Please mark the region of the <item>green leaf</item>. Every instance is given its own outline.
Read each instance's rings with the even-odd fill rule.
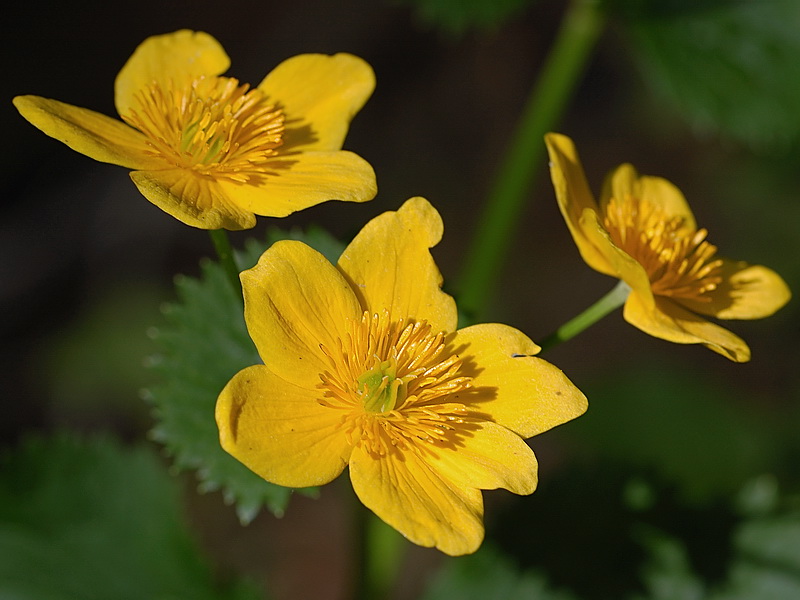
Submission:
[[[689,600],[700,600],[705,597],[705,587],[701,580],[693,573],[685,546],[678,540],[661,532],[654,528],[640,524],[634,531],[634,537],[649,550],[649,560],[645,562],[642,572],[642,578],[649,595],[645,597],[635,594],[632,600]]]
[[[185,526],[181,512],[179,487],[149,447],[123,448],[109,439],[80,441],[71,436],[61,435],[50,439],[27,439],[16,452],[0,458],[0,597],[17,600],[138,600],[146,598],[162,600],[184,598],[198,599],[254,600],[260,596],[255,588],[237,581],[221,585],[216,581]]]
[[[404,3],[415,6],[417,14],[422,21],[429,25],[439,27],[447,33],[454,35],[460,35],[471,29],[490,29],[498,26],[518,14],[535,0],[399,0]]]
[[[714,0],[710,2],[679,3],[687,10],[639,10],[634,18],[629,10],[629,29],[634,46],[633,54],[640,63],[643,75],[655,91],[680,112],[697,131],[717,133],[755,145],[768,146],[786,144],[800,135],[800,63],[797,59],[800,54],[800,4],[794,0],[775,0],[755,2]],[[658,1],[645,6],[659,6]]]
[[[612,374],[600,381],[585,386],[584,390],[592,402],[592,409],[569,426],[569,435],[580,442],[587,457],[655,470],[661,477],[678,485],[684,499],[696,503],[737,492],[742,482],[762,473],[773,465],[780,452],[780,444],[766,416],[742,403],[735,402],[738,393],[723,380],[710,378],[706,373],[699,374],[679,364],[655,367],[645,363],[630,363],[623,374]]]
[[[729,583],[721,593],[712,596],[712,600],[783,600],[791,598],[800,598],[800,512],[795,510],[752,520],[743,524],[735,534],[734,544],[738,554],[729,571]]]
[[[422,600],[482,600],[491,599],[516,600],[574,600],[575,596],[568,593],[549,589],[545,577],[532,570],[519,571],[509,559],[488,544],[484,544],[478,552],[470,556],[452,559],[440,571],[422,596]]]
[[[265,505],[279,517],[286,509],[292,490],[266,482],[224,451],[220,445],[214,415],[215,404],[220,391],[238,370],[262,362],[246,330],[241,303],[230,285],[222,267],[215,262],[206,261],[201,264],[202,273],[199,279],[181,276],[175,279],[179,302],[165,306],[164,313],[166,324],[150,330],[161,352],[149,361],[165,382],[152,387],[144,393],[154,404],[157,423],[152,432],[153,438],[164,444],[180,470],[196,470],[201,491],[221,490],[227,502],[235,503],[238,516],[243,523],[249,523]],[[306,234],[296,231],[288,233],[270,232],[270,243],[280,239],[298,239],[338,257],[343,247],[323,230],[311,230]],[[267,246],[251,240],[236,258],[242,269],[252,267]]]
[[[632,600],[731,600],[783,600],[800,597],[800,511],[792,508],[743,521],[734,529],[732,558],[724,580],[716,584],[704,583],[694,574],[683,542],[654,528],[642,525],[636,529],[636,538],[649,550],[650,558],[643,570],[643,580],[649,594],[645,596],[635,595]]]

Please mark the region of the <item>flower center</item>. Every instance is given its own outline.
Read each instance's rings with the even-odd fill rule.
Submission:
[[[344,430],[351,445],[362,444],[374,455],[386,455],[394,448],[404,448],[411,442],[444,443],[453,435],[457,426],[465,422],[468,412],[464,404],[455,401],[459,393],[471,386],[471,378],[459,375],[462,363],[460,356],[447,353],[443,333],[435,333],[426,321],[410,322],[403,320],[391,321],[386,311],[381,315],[365,312],[360,320],[353,321],[345,339],[339,339],[335,348],[320,347],[328,359],[329,368],[320,374],[322,395],[318,402],[325,407],[341,411]]]
[[[129,115],[122,115],[123,120],[143,133],[146,137],[154,155],[160,156],[180,168],[190,169],[199,174],[244,183],[266,174],[268,160],[278,153],[276,149],[282,145],[285,117],[282,110],[269,102],[262,92],[232,78],[203,76],[180,88],[170,84],[164,85],[154,82],[136,94],[140,109],[131,109]]]
[[[684,219],[680,217],[668,217],[660,208],[635,198],[611,198],[606,207],[603,223],[615,244],[639,262],[647,272],[654,294],[710,303],[711,299],[706,293],[715,289],[722,281],[721,272],[722,260],[714,257],[718,248],[706,241],[707,229],[693,231],[686,227]]]

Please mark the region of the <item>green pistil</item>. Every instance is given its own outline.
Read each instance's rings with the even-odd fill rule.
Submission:
[[[403,399],[403,380],[396,377],[396,361],[392,359],[380,363],[373,368],[363,373],[357,380],[360,385],[363,404],[366,411],[374,413],[383,413],[393,410]]]
[[[199,128],[199,122],[195,122],[188,125],[184,128],[181,140],[181,151],[188,152],[193,142],[193,139]]]
[[[224,145],[225,140],[223,136],[216,136],[213,140],[203,162],[207,164],[211,162],[215,162],[222,149]]]

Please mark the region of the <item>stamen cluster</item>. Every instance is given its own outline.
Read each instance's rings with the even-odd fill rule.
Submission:
[[[660,208],[635,198],[628,197],[623,199],[611,198],[606,206],[603,223],[615,244],[639,262],[647,272],[653,293],[659,295],[708,302],[712,299],[706,293],[717,288],[723,279],[721,275],[722,260],[714,258],[718,248],[706,241],[707,229],[694,230],[688,229],[682,217],[668,217]]]
[[[434,333],[427,321],[390,320],[386,311],[381,315],[364,312],[360,321],[351,321],[350,330],[344,339],[339,339],[335,348],[320,347],[329,361],[329,369],[320,375],[322,396],[317,402],[326,407],[342,411],[342,421],[349,444],[364,444],[370,452],[382,456],[392,452],[394,448],[407,449],[409,442],[422,441],[431,444],[452,443],[458,426],[466,422],[470,410],[462,403],[454,401],[459,393],[471,386],[471,378],[459,374],[462,364],[460,356],[446,353],[445,333]]]
[[[143,133],[152,149],[152,154],[166,159],[177,167],[190,169],[202,175],[243,183],[266,173],[267,161],[278,153],[277,149],[283,142],[285,116],[282,110],[271,103],[259,89],[251,89],[234,78],[202,76],[182,87],[154,82],[136,95],[139,107],[122,116],[123,120]]]

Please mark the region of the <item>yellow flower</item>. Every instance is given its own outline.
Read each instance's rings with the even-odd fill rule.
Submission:
[[[343,253],[336,266],[301,242],[282,241],[267,250],[253,269],[242,273],[247,327],[265,364],[246,368],[233,377],[220,394],[215,412],[223,448],[267,481],[292,488],[329,483],[348,466],[353,489],[367,507],[415,543],[458,555],[475,551],[483,539],[481,489],[505,488],[517,494],[532,494],[537,482],[537,462],[524,440],[584,413],[587,399],[555,366],[533,356],[540,348],[514,328],[497,324],[477,325],[456,331],[457,312],[453,299],[440,290],[442,278],[428,250],[441,239],[443,226],[437,211],[423,198],[412,198],[396,212],[387,212],[368,223]]]
[[[564,135],[550,133],[545,138],[551,161],[551,174],[560,208],[583,259],[593,269],[624,281],[631,288],[622,312],[626,321],[653,336],[677,343],[700,343],[736,362],[749,361],[751,351],[741,338],[704,318],[709,316],[721,319],[754,319],[770,316],[790,299],[789,289],[779,275],[765,267],[718,257],[717,248],[706,241],[707,230],[699,229],[684,197],[674,185],[662,178],[639,175],[631,165],[623,164],[610,174],[604,185],[599,205],[592,197],[573,142]]]
[[[35,96],[18,96],[13,101],[18,110],[33,125],[77,151],[96,160],[132,169],[131,177],[142,194],[155,205],[186,224],[205,229],[245,229],[255,226],[255,215],[280,217],[331,199],[360,202],[372,199],[376,193],[375,175],[370,165],[357,155],[340,150],[351,119],[374,90],[374,74],[366,62],[349,54],[324,55],[310,54],[296,56],[281,63],[255,88],[220,74],[228,69],[230,60],[216,39],[205,33],[183,30],[145,39],[122,68],[115,81],[115,105],[124,123],[93,111]]]

